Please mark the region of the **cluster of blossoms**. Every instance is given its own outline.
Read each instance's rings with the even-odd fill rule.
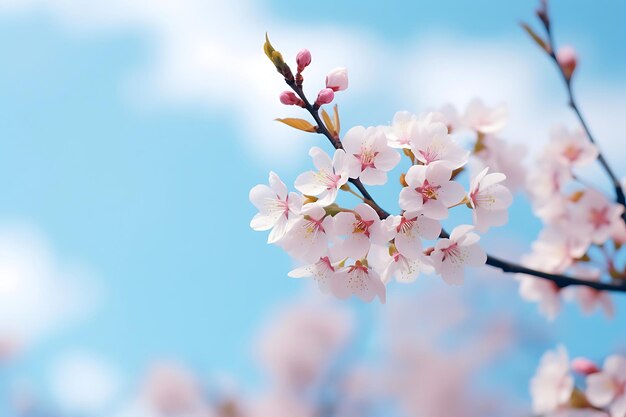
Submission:
[[[468,128],[474,129],[484,143],[477,152],[485,162],[497,158],[498,141],[488,139],[505,124],[505,114],[501,108],[491,109],[476,101],[469,106],[467,112],[461,116],[449,106],[445,112],[430,112],[417,116],[404,112],[396,113],[391,126],[353,127],[340,140],[338,130],[338,116],[336,110],[334,123],[323,110],[324,126],[316,126],[313,131],[323,129],[332,134],[331,141],[335,148],[331,156],[319,147],[312,147],[309,153],[315,169],[299,175],[294,184],[298,193],[289,191],[276,173],[269,173],[269,185],[257,185],[250,192],[250,201],[260,210],[251,223],[253,230],[270,230],[268,243],[277,244],[304,266],[289,272],[290,277],[314,277],[322,291],[344,299],[354,294],[367,302],[377,297],[384,303],[386,294],[385,286],[394,276],[398,282],[411,282],[421,273],[438,273],[448,284],[461,285],[465,266],[479,267],[486,262],[486,254],[479,245],[479,235],[493,226],[500,226],[507,222],[507,209],[512,201],[511,191],[504,185],[507,176],[484,167],[474,175],[467,190],[456,178],[469,161],[470,152],[459,146],[452,132]],[[364,186],[379,186],[387,183],[390,172],[399,165],[403,154],[409,160],[408,169],[399,177],[403,187],[398,196],[400,214],[390,215],[379,207],[370,197]],[[473,225],[458,225],[449,236],[442,232],[441,221],[448,218],[450,208],[466,205],[473,212]],[[347,72],[338,68],[326,77],[327,89],[334,87],[338,91],[347,86]],[[363,201],[349,209],[338,204],[340,191],[354,194]],[[308,105],[302,97],[287,103],[304,107]],[[302,81],[301,67],[299,63],[295,82]],[[351,182],[361,191],[361,196],[352,189]],[[314,106],[316,112],[321,103],[318,98]],[[311,57],[306,50],[297,55]]]
[[[532,252],[523,259],[524,264],[550,273],[567,274],[582,280],[599,281],[601,276],[607,276],[617,281],[626,277],[626,271],[616,266],[617,253],[626,239],[626,227],[622,218],[624,207],[612,201],[602,192],[583,183],[575,172],[594,163],[598,156],[598,148],[588,140],[583,130],[571,131],[561,127],[552,132],[551,141],[545,147],[537,159],[534,170],[529,174],[527,184],[528,193],[533,205],[535,214],[542,220],[545,226],[532,248]],[[554,283],[523,274],[519,290],[523,298],[539,303],[540,309],[551,319],[559,312],[561,293],[577,299],[585,312],[590,312],[600,306],[608,316],[612,315],[613,307],[608,293],[587,287],[569,288],[562,291]]]
[[[613,355],[606,358],[601,368],[592,361],[585,358],[576,358],[570,362],[566,349],[560,345],[556,350],[546,352],[541,359],[540,365],[531,381],[530,387],[533,403],[533,411],[539,415],[549,417],[626,417],[626,356]],[[585,383],[577,387],[577,380]]]

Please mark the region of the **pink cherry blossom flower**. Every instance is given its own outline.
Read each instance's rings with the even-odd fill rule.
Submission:
[[[617,355],[611,355],[605,361],[602,371],[589,375],[586,379],[587,386],[586,393],[587,398],[591,404],[597,407],[609,407],[611,417],[626,417],[626,357]]]
[[[461,225],[454,228],[449,238],[443,238],[438,240],[433,251],[430,256],[433,265],[437,273],[439,273],[446,283],[453,285],[461,285],[463,282],[463,274],[465,266],[479,267],[485,264],[486,260],[486,255],[484,251],[478,244],[480,237],[476,234],[472,232],[474,227],[470,225]]]
[[[357,126],[350,129],[346,134],[342,142],[346,152],[351,161],[354,170],[363,183],[369,185],[381,185],[387,182],[387,172],[391,170],[397,165],[401,158],[399,153],[388,146],[387,139],[383,129],[373,127],[365,128],[361,126]]]
[[[368,266],[365,261],[357,260],[354,264],[346,267],[338,273],[336,279],[333,280],[333,293],[340,298],[344,299],[354,295],[366,302],[370,302],[377,296],[382,303],[385,303],[386,297],[386,289],[378,272]]]
[[[316,204],[324,207],[334,203],[339,189],[343,185],[348,181],[351,171],[345,152],[342,150],[336,150],[332,160],[327,153],[317,147],[312,147],[309,153],[313,160],[314,165],[318,171],[309,171],[299,175],[295,182],[295,187],[305,195],[318,197]]]
[[[411,167],[404,178],[408,186],[401,190],[399,198],[399,204],[401,208],[407,211],[414,212],[419,211],[426,216],[435,219],[439,220],[447,218],[448,214],[448,208],[462,201],[465,196],[465,192],[462,186],[458,182],[450,181],[452,170],[444,165],[438,163],[425,166],[423,165],[416,165]]]
[[[372,243],[383,245],[389,241],[391,234],[387,229],[383,227],[378,215],[374,209],[366,204],[360,204],[354,208],[354,212],[341,212],[335,215],[333,219],[334,223],[333,231],[336,236],[346,236],[346,238],[333,248],[333,252],[337,253],[339,258],[345,258],[360,259],[366,256]]]
[[[417,255],[412,258],[407,257],[400,253],[395,246],[391,246],[387,263],[382,275],[382,280],[385,284],[389,282],[393,276],[399,283],[409,283],[416,280],[420,273],[424,273],[429,274],[434,272],[434,269],[429,258],[422,251],[421,242],[417,241],[416,247]]]
[[[417,160],[427,165],[437,161],[451,169],[456,169],[466,164],[468,160],[469,152],[461,148],[452,138],[448,133],[448,127],[443,123],[434,121],[435,114],[431,113],[425,115],[414,123],[412,127],[410,139],[411,149]]]
[[[250,226],[255,230],[260,231],[272,229],[268,238],[268,243],[274,243],[282,239],[299,214],[302,206],[302,200],[301,196],[293,192],[288,192],[287,188],[275,172],[270,172],[269,177],[269,186],[261,184],[252,188],[249,194],[250,201],[256,206],[259,212],[251,221]]]
[[[556,54],[557,60],[561,68],[567,79],[571,78],[577,65],[577,55],[576,50],[571,46],[567,45],[560,48],[559,49]]]
[[[395,113],[391,126],[387,127],[385,131],[389,146],[395,148],[401,148],[410,149],[410,135],[413,126],[417,120],[416,116],[406,111],[400,111]]]
[[[324,293],[329,293],[333,291],[332,282],[337,272],[340,268],[339,267],[340,262],[335,262],[331,261],[330,255],[320,257],[316,262],[295,269],[289,272],[287,276],[294,278],[306,278],[311,277],[316,281],[320,290]]]
[[[326,77],[326,87],[331,89],[336,92],[346,90],[348,87],[348,73],[347,69],[342,67],[338,67],[329,72]]]
[[[300,260],[311,262],[317,262],[321,257],[326,255],[328,247],[329,234],[331,233],[332,223],[332,218],[326,215],[325,209],[320,206],[310,204],[305,207],[300,216],[294,223],[290,230],[280,242],[281,246],[293,257]]]
[[[598,155],[598,148],[588,140],[585,133],[582,129],[578,129],[572,132],[561,126],[552,130],[551,135],[551,141],[543,154],[543,158],[552,159],[569,168],[585,166],[592,164],[596,159]]]
[[[623,205],[613,204],[601,193],[594,189],[590,188],[585,190],[582,196],[574,205],[572,219],[576,226],[584,230],[584,232],[589,234],[591,241],[597,244],[603,244],[613,235],[614,231],[622,227],[623,223],[621,217],[624,210]]]
[[[546,352],[542,357],[538,368],[530,384],[530,389],[533,405],[533,411],[538,414],[550,413],[554,411],[569,400],[574,388],[574,379],[570,371],[568,354],[566,350],[563,346],[559,346],[556,350]]]
[[[481,100],[475,99],[470,102],[467,107],[463,119],[463,123],[468,127],[484,134],[488,134],[495,133],[503,129],[507,121],[507,111],[506,107],[502,105],[492,108],[486,107]]]
[[[471,182],[469,194],[470,204],[473,210],[473,214],[474,224],[478,232],[485,232],[491,227],[504,225],[508,220],[508,208],[512,202],[512,194],[506,187],[501,184],[506,178],[503,173],[487,173],[489,168],[484,168]]]
[[[439,221],[429,218],[419,213],[406,212],[399,216],[390,216],[383,221],[383,225],[391,232],[391,238],[393,238],[397,250],[402,256],[415,261],[421,254],[421,239],[433,240],[437,238],[442,230]]]

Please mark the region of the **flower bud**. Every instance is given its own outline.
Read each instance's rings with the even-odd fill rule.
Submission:
[[[303,50],[299,51],[296,57],[297,67],[297,72],[299,73],[303,71],[311,62],[311,55],[310,51],[306,49],[301,49]]]
[[[584,375],[588,375],[599,372],[600,370],[597,365],[590,360],[582,357],[579,357],[572,360],[571,366],[573,371],[580,374]]]
[[[315,104],[319,106],[326,104],[328,104],[332,102],[334,98],[334,91],[330,88],[326,88],[321,90],[318,94]]]
[[[342,91],[348,89],[348,73],[346,68],[340,67],[335,69],[328,73],[326,77],[326,87],[335,91]]]
[[[577,64],[577,56],[576,52],[574,48],[570,46],[566,46],[559,49],[556,55],[557,56],[557,60],[563,72],[568,80],[571,79]]]
[[[289,105],[300,105],[302,101],[301,100],[301,99],[297,97],[295,93],[290,91],[285,91],[280,94],[280,100],[282,104]]]

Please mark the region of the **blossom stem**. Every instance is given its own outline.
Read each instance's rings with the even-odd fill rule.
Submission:
[[[620,285],[601,282],[588,281],[569,277],[562,275],[552,274],[528,268],[521,265],[502,260],[494,256],[488,255],[486,264],[498,269],[506,273],[520,273],[534,276],[552,281],[559,288],[564,288],[570,286],[586,286],[597,290],[601,290],[621,292],[626,292],[626,284]],[[302,87],[297,85],[296,80],[290,80],[286,78],[285,81],[289,86],[300,98],[304,103],[304,107],[310,114],[317,123],[317,133],[321,134],[327,137],[335,149],[343,149],[341,141],[338,137],[334,137],[326,127],[319,116],[319,107],[311,105],[303,91]],[[357,178],[348,180],[359,190],[363,197],[363,201],[374,209],[382,220],[391,215],[381,207],[376,202],[359,179]],[[450,238],[446,231],[442,230],[440,237],[445,238]]]
[[[546,32],[549,49],[548,54],[557,67],[559,73],[564,83],[568,97],[568,104],[574,112],[579,120],[590,142],[598,148],[598,155],[597,159],[609,178],[615,191],[616,202],[626,207],[626,196],[620,182],[601,151],[582,113],[574,96],[572,85],[572,77],[567,75],[557,58],[554,39],[550,24],[542,20]],[[622,215],[622,219],[626,224],[626,210]]]

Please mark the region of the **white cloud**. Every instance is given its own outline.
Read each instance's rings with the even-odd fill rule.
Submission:
[[[93,309],[96,304],[98,290],[91,276],[83,266],[58,260],[43,236],[34,228],[22,225],[0,225],[0,343],[24,349],[63,326],[79,319]]]
[[[375,106],[377,100],[416,106],[408,110],[417,111],[449,101],[461,106],[477,95],[493,105],[504,101],[510,108],[511,123],[508,132],[512,139],[533,145],[547,140],[549,127],[557,121],[576,122],[566,108],[565,97],[555,70],[542,63],[545,57],[521,35],[515,39],[472,39],[465,35],[446,33],[433,33],[419,38],[412,45],[400,47],[388,44],[356,29],[336,26],[313,27],[280,20],[266,13],[262,1],[223,2],[215,0],[111,0],[103,2],[84,0],[0,0],[0,11],[46,10],[66,27],[78,33],[134,32],[143,35],[153,47],[152,61],[129,77],[126,84],[132,100],[146,107],[166,103],[191,103],[203,106],[232,121],[246,140],[241,143],[258,162],[267,167],[302,163],[306,152],[295,153],[303,144],[297,138],[304,135],[271,121],[274,117],[302,114],[300,110],[283,107],[277,98],[284,85],[261,51],[263,35],[267,29],[277,45],[291,61],[300,47],[307,46],[313,53],[314,65],[306,71],[311,84],[309,95],[314,96],[327,70],[340,65],[351,69],[351,88],[339,98],[344,108],[358,109],[366,99]],[[603,113],[607,101],[604,97],[595,104],[586,106],[590,113]],[[591,83],[584,88],[595,90],[595,84]],[[381,115],[390,120],[392,115]]]

